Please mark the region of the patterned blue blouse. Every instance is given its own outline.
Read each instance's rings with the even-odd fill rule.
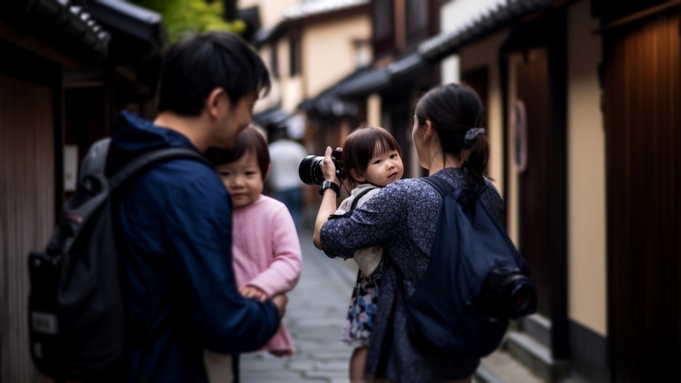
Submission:
[[[330,220],[323,225],[320,236],[322,247],[328,257],[351,258],[355,250],[375,245],[383,246],[385,263],[383,271],[378,306],[370,341],[367,371],[375,377],[389,380],[393,382],[425,383],[468,378],[473,374],[479,365],[479,359],[455,359],[419,348],[410,341],[407,329],[405,305],[406,298],[412,294],[428,265],[442,203],[440,194],[428,184],[417,179],[407,179],[391,183],[366,203],[347,216]],[[481,194],[481,201],[501,224],[503,217],[503,202],[498,192],[491,182],[487,181],[488,188]],[[458,168],[445,168],[434,175],[448,181],[458,189],[467,183],[467,172]],[[402,283],[398,283],[398,272],[401,276]]]

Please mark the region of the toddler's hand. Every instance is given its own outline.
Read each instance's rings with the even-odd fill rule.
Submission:
[[[249,285],[247,285],[239,289],[239,293],[243,295],[244,297],[257,299],[263,302],[268,298],[267,294],[262,290],[257,287]]]

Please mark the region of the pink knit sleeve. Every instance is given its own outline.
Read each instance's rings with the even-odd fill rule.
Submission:
[[[273,256],[273,260],[269,267],[251,280],[248,284],[259,288],[265,292],[269,297],[292,290],[296,285],[300,277],[302,262],[302,258],[300,245],[295,225],[291,216],[286,207],[282,203],[275,206],[269,207],[274,209],[271,227],[271,234]]]

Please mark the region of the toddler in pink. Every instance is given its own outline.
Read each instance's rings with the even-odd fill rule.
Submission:
[[[216,165],[216,169],[229,192],[233,207],[232,228],[232,253],[234,272],[240,293],[247,297],[264,300],[279,294],[291,291],[296,285],[300,277],[302,261],[300,245],[294,222],[288,210],[284,204],[262,194],[265,178],[270,166],[268,147],[262,134],[253,127],[249,127],[240,134],[234,149],[227,151],[221,151],[211,158]],[[210,383],[233,382],[231,356],[218,354],[206,351],[204,359]],[[283,322],[278,331],[263,349],[278,357],[291,356],[294,352],[293,341]]]

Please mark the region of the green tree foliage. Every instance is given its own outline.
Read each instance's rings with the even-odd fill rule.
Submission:
[[[168,36],[171,43],[176,41],[184,34],[190,32],[203,32],[217,30],[229,31],[239,34],[244,32],[246,28],[246,24],[241,20],[236,20],[232,22],[228,22],[223,19],[223,6],[222,1],[214,1],[209,3],[205,0],[127,0],[148,9],[158,12],[162,15],[164,24],[168,33]]]

